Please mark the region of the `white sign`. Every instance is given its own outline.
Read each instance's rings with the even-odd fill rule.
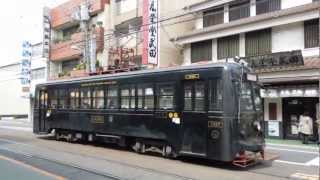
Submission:
[[[42,54],[44,58],[49,58],[50,45],[51,33],[50,15],[50,11],[49,8],[45,8],[47,7],[43,8],[43,41],[42,46],[43,44]]]
[[[143,60],[143,64],[158,64],[159,54],[159,4],[158,0],[144,0],[144,9],[143,24],[149,25],[144,28],[144,47]]]
[[[279,122],[277,121],[268,121],[268,135],[270,136],[279,137]]]

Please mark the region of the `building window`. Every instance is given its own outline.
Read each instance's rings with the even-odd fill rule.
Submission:
[[[244,0],[230,4],[229,9],[229,21],[232,21],[247,17],[251,16],[250,15],[250,1],[248,0]]]
[[[151,110],[154,109],[154,93],[152,85],[142,85],[138,86],[138,108],[141,109]]]
[[[62,30],[63,39],[64,41],[69,40],[71,40],[71,36],[76,33],[80,31],[79,25],[74,26],[69,28],[65,28],[67,29]]]
[[[212,40],[209,40],[200,42],[192,43],[191,46],[191,62],[194,63],[202,61],[211,61],[212,59]]]
[[[116,0],[116,11],[117,15],[131,11],[137,8],[137,0]]]
[[[220,79],[214,79],[216,80],[211,80],[210,83],[209,96],[209,100],[210,104],[209,105],[209,109],[212,111],[218,111],[222,110],[223,100],[223,96],[222,92],[223,92],[222,80]]]
[[[315,20],[305,21],[304,24],[305,44],[305,48],[309,48],[318,47],[319,45],[319,20],[317,19],[313,19]]]
[[[62,72],[65,73],[69,72],[75,68],[79,63],[79,60],[76,59],[76,60],[63,61],[62,64]]]
[[[239,55],[239,35],[236,35],[232,36],[221,38],[218,39],[218,59],[231,58]]]
[[[79,94],[79,90],[77,89],[72,89],[70,92],[70,108],[73,109],[77,109],[79,106],[79,96],[80,98]]]
[[[184,89],[184,110],[191,111],[204,111],[205,109],[205,83],[203,82],[192,82],[194,83],[189,83],[185,84]]]
[[[257,15],[270,12],[276,11],[281,9],[281,0],[256,0],[256,13]]]
[[[118,87],[116,86],[110,86],[108,87],[107,96],[107,108],[110,109],[117,109],[118,107]]]
[[[218,8],[210,10],[203,12],[203,27],[207,27],[219,24],[222,24],[224,21],[224,9],[225,8],[221,7],[219,8]]]
[[[91,107],[91,92],[89,88],[84,88],[82,89],[81,90],[80,96],[81,98],[81,103],[80,107],[83,109],[90,109]]]
[[[35,69],[31,71],[31,79],[33,80],[44,79],[45,77],[45,68],[38,68],[40,69]]]
[[[271,53],[271,29],[264,29],[266,30],[262,30],[250,32],[245,34],[245,40],[246,52],[246,56],[255,56],[269,54]]]
[[[123,22],[122,23],[115,26],[115,36],[118,37],[134,33],[135,32],[137,32],[141,30],[143,19],[142,21],[142,17],[136,17],[138,18],[134,18],[127,21]]]
[[[124,109],[135,109],[135,87],[133,86],[129,87],[126,87],[122,89],[121,90],[121,108]]]
[[[268,108],[269,106],[269,120],[277,120],[277,103],[269,103]]]
[[[104,107],[104,89],[101,87],[98,87],[94,88],[92,96],[93,96],[93,108],[96,109],[103,109]]]
[[[158,109],[164,110],[173,109],[174,109],[174,85],[172,84],[163,84],[158,86]]]

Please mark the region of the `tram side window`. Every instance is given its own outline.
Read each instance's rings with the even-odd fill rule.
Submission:
[[[117,86],[109,86],[107,94],[107,108],[110,109],[114,109],[118,108],[118,90]]]
[[[54,89],[56,90],[53,90],[49,91],[50,103],[50,108],[54,108],[53,109],[57,108],[58,104],[58,90]]]
[[[185,85],[184,90],[184,110],[192,110],[192,86],[190,83],[189,85]]]
[[[104,107],[104,91],[102,87],[96,87],[95,89],[94,87],[93,94],[93,108],[96,109],[103,109]]]
[[[168,84],[164,85],[159,85],[158,88],[158,109],[166,110],[169,109],[173,109],[174,107],[174,88],[172,84]]]
[[[65,89],[59,89],[59,95],[58,108],[65,109],[67,108],[67,93]]]
[[[130,89],[128,88],[124,88],[126,89],[121,89],[121,109],[129,109],[130,103]]]
[[[128,108],[134,109],[135,107],[135,87],[133,86],[128,86],[121,89],[121,108],[124,109],[130,109]]]
[[[210,91],[209,96],[210,102],[209,109],[212,111],[217,111],[222,110],[223,101],[223,97],[222,93],[223,91],[222,80],[220,79],[210,80]]]
[[[205,86],[204,82],[196,82],[195,85],[195,106],[194,110],[197,111],[203,111],[205,107]]]
[[[75,109],[79,107],[79,93],[78,89],[74,89],[70,91],[70,107],[71,109]]]
[[[154,109],[154,93],[152,85],[143,85],[138,87],[138,108],[140,109],[144,109],[149,110]]]
[[[81,91],[80,95],[81,99],[81,105],[80,107],[84,109],[88,109],[91,108],[91,93],[89,88],[83,88]]]
[[[199,82],[193,82],[185,84],[184,89],[184,110],[191,111],[204,111],[205,109],[205,83],[203,82],[197,81]]]

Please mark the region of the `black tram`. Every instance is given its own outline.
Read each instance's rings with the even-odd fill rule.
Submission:
[[[36,89],[36,102],[34,108],[34,134],[46,134],[54,132],[56,139],[65,139],[69,141],[83,140],[88,142],[99,140],[110,143],[116,143],[122,146],[131,146],[134,151],[141,153],[150,151],[160,153],[166,157],[189,156],[200,157],[213,160],[232,162],[236,165],[247,165],[252,159],[252,155],[263,157],[265,143],[261,126],[262,122],[262,105],[259,93],[260,89],[254,77],[250,75],[250,70],[242,65],[235,63],[218,63],[212,64],[152,70],[144,70],[66,80],[60,80],[38,85]]]

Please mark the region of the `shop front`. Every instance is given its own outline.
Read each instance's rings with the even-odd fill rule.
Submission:
[[[317,114],[318,110],[317,105],[319,101],[318,89],[318,85],[314,85],[285,86],[274,86],[268,87],[262,90],[261,94],[264,99],[264,109],[265,129],[266,137],[272,138],[285,139],[299,139],[299,122],[300,116],[306,112],[312,118],[313,122],[313,134],[310,140],[317,140],[317,127],[315,122],[317,118]]]

